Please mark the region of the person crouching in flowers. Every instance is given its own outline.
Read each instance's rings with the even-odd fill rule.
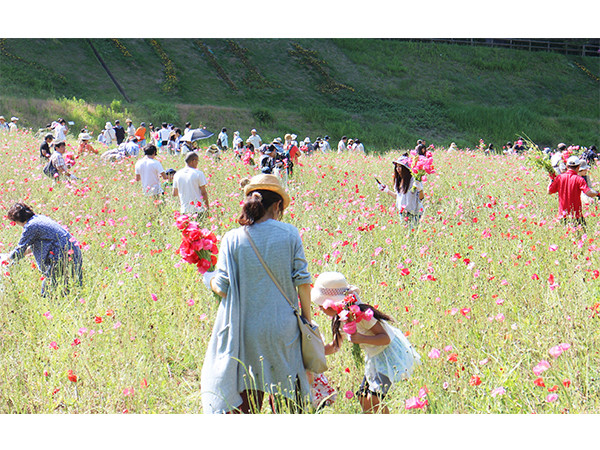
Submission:
[[[326,355],[338,351],[343,340],[340,328],[346,333],[348,341],[358,345],[365,353],[364,377],[356,394],[364,413],[389,413],[389,409],[382,402],[393,384],[411,376],[415,365],[420,364],[420,357],[401,331],[389,324],[394,319],[369,305],[361,302],[358,288],[349,284],[343,274],[336,272],[324,272],[319,275],[311,292],[311,300],[332,318],[333,341],[325,346]]]
[[[91,153],[98,154],[98,150],[94,149],[89,142],[93,138],[87,133],[83,133],[79,135],[80,144],[78,148],[78,156],[80,156],[86,153]]]
[[[423,187],[422,182],[414,179],[408,157],[403,156],[393,162],[394,166],[393,183],[393,191],[383,184],[379,184],[379,189],[388,194],[396,199],[396,207],[400,213],[404,221],[409,223],[412,227],[417,227],[421,218],[423,210],[422,200],[424,199]]]

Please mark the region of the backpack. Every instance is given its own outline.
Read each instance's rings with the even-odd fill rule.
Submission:
[[[54,179],[56,174],[58,174],[58,171],[51,161],[49,161],[46,165],[43,170],[43,173],[50,178]]]

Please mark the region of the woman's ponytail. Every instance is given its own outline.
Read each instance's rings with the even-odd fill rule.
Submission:
[[[282,197],[278,194],[272,191],[264,190],[258,190],[250,192],[247,197],[246,197],[242,206],[242,211],[238,219],[238,223],[243,226],[248,225],[252,225],[264,216],[271,205],[279,201],[283,201]]]

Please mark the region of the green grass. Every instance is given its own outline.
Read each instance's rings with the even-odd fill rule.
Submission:
[[[63,98],[82,100],[97,112],[97,124],[116,119],[111,112],[95,108],[96,104],[110,105],[113,100],[120,100],[135,121],[183,123],[188,120],[216,131],[223,126],[247,133],[250,128],[259,126],[263,138],[270,139],[290,131],[313,137],[329,134],[335,142],[343,134],[362,138],[368,151],[382,151],[399,147],[411,147],[419,137],[446,147],[452,140],[461,146],[475,146],[481,137],[499,147],[524,132],[541,145],[555,146],[561,140],[591,146],[600,134],[599,82],[592,78],[600,75],[600,58],[565,57],[561,54],[480,47],[374,39],[235,39],[254,71],[249,70],[227,39],[157,39],[172,65],[175,79],[171,92],[163,91],[167,75],[158,55],[148,39],[105,39],[92,39],[94,45],[132,102],[126,103],[100,65],[84,39],[5,39],[0,57],[0,110],[3,115],[19,115],[22,125],[38,129],[57,115],[75,118],[77,128],[89,123],[67,103],[39,110],[27,103],[42,100],[50,102]],[[311,53],[319,67],[308,65],[290,54],[295,42]],[[221,78],[198,44],[205,44],[212,52],[218,65],[237,88],[233,89]],[[254,117],[259,110],[268,110],[274,120],[258,124]],[[329,82],[350,87],[336,92],[321,92]],[[591,74],[586,74],[575,62],[584,66]]]

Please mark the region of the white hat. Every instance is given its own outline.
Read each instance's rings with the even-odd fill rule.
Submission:
[[[82,133],[79,137],[79,139],[83,141],[84,140],[90,140],[93,138],[87,133]]]
[[[305,142],[311,143],[309,142],[311,142],[309,137],[306,137],[304,141]]]
[[[573,155],[574,156],[570,156],[567,161],[567,166],[579,166],[581,163],[580,159],[577,156]]]
[[[318,305],[322,305],[327,300],[331,300],[335,302],[343,300],[349,293],[359,294],[359,289],[358,288],[349,284],[343,274],[336,272],[323,272],[318,277],[311,292],[311,301]]]
[[[294,140],[298,137],[297,136],[296,134],[291,134],[292,140]]]
[[[0,116],[0,120],[6,121],[5,120],[4,116]]]
[[[253,129],[252,128],[251,133],[254,132],[256,133],[257,132],[256,129]]]
[[[588,164],[585,160],[581,160],[581,165],[580,163],[579,169],[580,171],[585,170],[591,169],[590,168],[590,166]]]
[[[11,121],[18,121],[19,119],[18,118],[13,116],[12,118],[11,116]]]

